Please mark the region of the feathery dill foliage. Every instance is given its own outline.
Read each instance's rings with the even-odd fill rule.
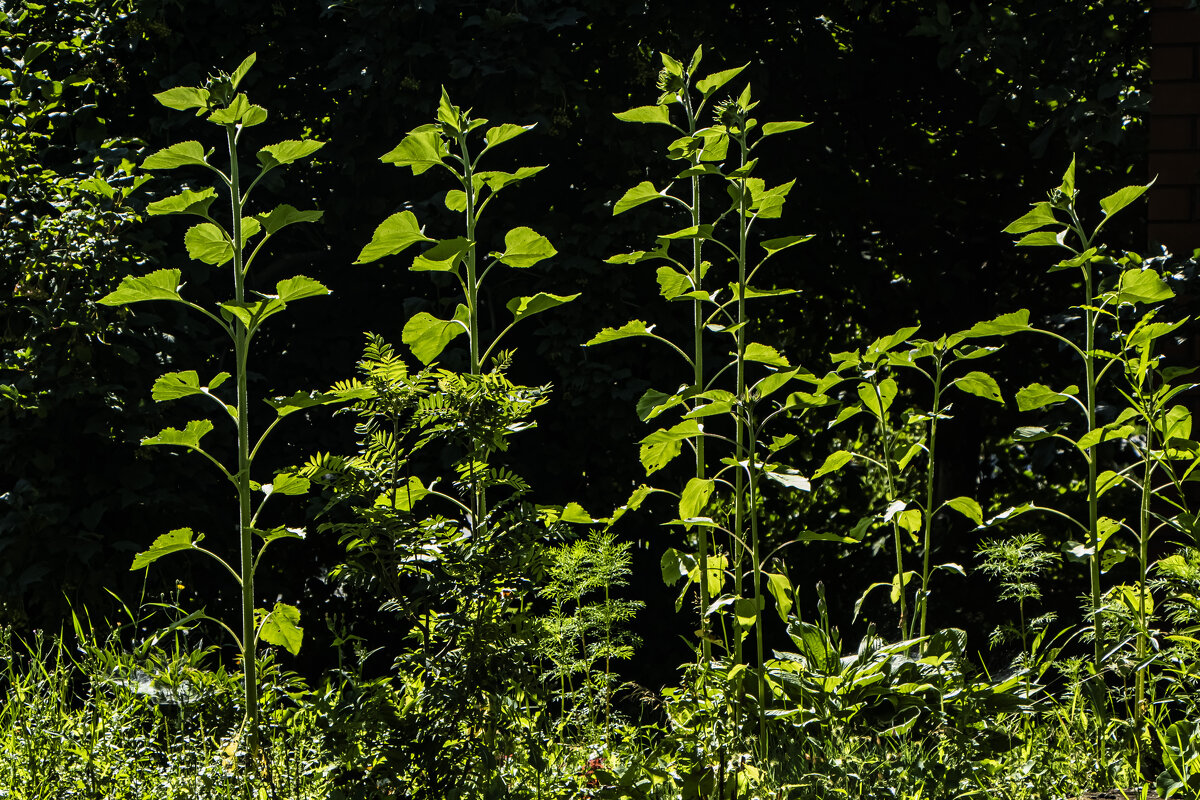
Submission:
[[[1016,601],[1018,608],[1018,624],[1006,623],[996,627],[991,636],[992,647],[1017,639],[1021,640],[1022,650],[1028,650],[1028,633],[1043,630],[1054,621],[1054,614],[1046,614],[1029,621],[1026,615],[1026,601],[1039,601],[1042,596],[1038,579],[1044,576],[1052,565],[1059,561],[1059,556],[1044,549],[1043,537],[1037,533],[1021,533],[1009,539],[985,540],[978,549],[981,571],[997,578],[1001,586],[1000,599]]]

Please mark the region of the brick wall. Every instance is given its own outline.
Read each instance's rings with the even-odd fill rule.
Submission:
[[[1158,179],[1150,192],[1147,235],[1153,252],[1162,244],[1175,254],[1188,255],[1200,246],[1200,140],[1198,134],[1200,115],[1200,13],[1189,9],[1189,0],[1152,0],[1151,19],[1151,65],[1152,94],[1149,124],[1149,175]]]

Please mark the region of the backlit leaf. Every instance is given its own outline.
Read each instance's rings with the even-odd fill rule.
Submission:
[[[971,520],[978,526],[983,525],[983,514],[982,509],[978,502],[971,498],[967,497],[956,497],[945,502],[945,506],[954,510]]]
[[[694,420],[686,420],[667,430],[659,430],[642,439],[639,453],[641,462],[647,474],[651,474],[664,466],[679,454],[684,440],[700,435],[701,431],[698,423]]]
[[[205,159],[205,152],[201,144],[196,141],[185,141],[170,146],[153,154],[145,159],[142,165],[143,169],[171,169],[179,167],[192,165],[207,166]]]
[[[163,106],[176,110],[185,111],[195,108],[200,109],[198,113],[203,113],[207,108],[210,94],[208,90],[195,87],[177,87],[152,95]]]
[[[556,250],[547,238],[527,227],[519,227],[511,230],[505,235],[505,251],[501,253],[495,253],[489,254],[506,265],[517,268],[526,268],[557,254]]]
[[[297,223],[315,222],[321,219],[323,212],[318,210],[300,211],[288,204],[282,204],[273,209],[270,213],[255,215],[269,235],[273,235],[285,226]]]
[[[711,496],[715,485],[713,479],[704,479],[692,477],[688,482],[681,496],[679,504],[679,517],[684,520],[700,516]]]
[[[114,306],[152,300],[170,300],[178,302],[184,302],[179,294],[181,271],[177,269],[159,270],[142,277],[127,276],[123,278],[117,289],[107,295],[98,302],[103,305]]]
[[[793,121],[783,121],[779,122],[771,122],[765,123],[762,127],[762,135],[763,137],[802,129],[811,125],[811,122]]]
[[[604,328],[585,344],[585,347],[637,336],[654,336],[651,329],[643,320],[633,320],[618,328]]]
[[[515,322],[546,310],[568,303],[579,297],[579,293],[563,296],[542,292],[536,295],[531,297],[521,297],[512,299],[506,304],[506,308],[513,314]]]
[[[1035,204],[1031,210],[1023,216],[1008,225],[1002,232],[1012,234],[1023,234],[1050,225],[1060,224],[1053,214],[1053,210],[1049,202],[1040,202]]]
[[[812,480],[837,471],[853,460],[853,454],[845,450],[838,450],[826,457],[821,467],[813,473]]]
[[[985,373],[978,371],[972,371],[954,381],[952,385],[963,391],[973,395],[997,402],[1003,403],[1003,399],[998,385],[992,377]]]
[[[665,124],[671,125],[667,106],[654,105],[637,107],[613,114],[617,119],[628,122]]]
[[[171,553],[194,549],[197,544],[204,538],[203,534],[196,534],[189,528],[181,528],[162,535],[158,536],[147,550],[136,554],[129,571],[134,571],[145,568],[151,563],[162,557]]]
[[[803,491],[811,491],[811,486],[810,481],[802,475],[777,472],[768,472],[765,476],[769,479],[789,488],[797,489]]]
[[[792,587],[786,575],[775,573],[763,573],[768,582],[768,590],[775,600],[778,614],[783,622],[788,623],[788,616],[793,605],[792,596]]]
[[[420,312],[408,320],[402,331],[402,341],[409,346],[414,356],[424,364],[429,364],[440,355],[450,341],[459,335],[468,332],[466,312],[465,306],[460,304],[454,318],[450,320],[441,320],[426,312]]]
[[[456,270],[461,262],[463,256],[470,250],[472,243],[464,237],[457,237],[452,239],[440,241],[432,247],[414,258],[410,269],[414,271],[451,272]]]
[[[990,321],[977,323],[963,333],[964,337],[971,338],[994,335],[1004,336],[1019,332],[1033,330],[1029,324],[1029,310],[1021,310],[1001,315]]]
[[[535,124],[524,126],[506,123],[489,129],[485,133],[485,140],[488,148],[493,147],[510,140],[534,128]]]
[[[1141,197],[1150,186],[1138,185],[1127,186],[1104,198],[1099,202],[1105,217],[1111,216]]]
[[[400,144],[379,159],[384,163],[390,163],[402,167],[410,167],[414,175],[418,175],[435,166],[442,165],[444,157],[448,154],[440,134],[435,130],[419,130],[409,133]]]
[[[295,606],[277,602],[271,612],[266,615],[261,624],[259,631],[259,638],[265,642],[283,647],[293,655],[297,655],[300,649],[303,637],[303,628],[299,626],[300,612]]]
[[[781,354],[773,347],[757,343],[751,343],[746,346],[744,357],[746,361],[751,361],[765,364],[777,367],[788,367],[790,364],[785,356]]]
[[[354,263],[359,264],[372,262],[386,256],[397,254],[415,243],[434,241],[422,233],[417,219],[411,211],[404,211],[388,217],[377,227],[369,244],[365,246]]]
[[[1019,410],[1027,411],[1055,404],[1066,401],[1078,393],[1078,387],[1073,385],[1068,387],[1061,392],[1057,392],[1040,383],[1034,383],[1018,391],[1016,397]]]
[[[200,216],[207,216],[208,209],[216,199],[216,190],[210,186],[196,192],[186,189],[179,194],[150,203],[147,207],[147,214],[152,215],[189,214]]]
[[[227,239],[225,231],[215,223],[205,222],[192,227],[186,232],[184,240],[189,256],[195,260],[215,266],[223,265],[232,259],[234,254],[234,249],[231,242]]]
[[[276,285],[277,298],[285,303],[306,298],[327,295],[331,293],[322,283],[302,275],[279,281]]]
[[[627,191],[614,205],[612,212],[614,216],[644,203],[660,199],[665,196],[663,192],[659,192],[650,181],[644,181]]]
[[[187,423],[183,431],[172,427],[165,428],[155,436],[142,439],[141,444],[145,446],[152,445],[169,445],[180,446],[201,451],[200,440],[215,427],[210,420],[194,420]]]
[[[259,150],[257,154],[257,159],[263,167],[267,168],[289,164],[311,155],[324,146],[324,142],[313,140],[286,140],[276,144],[267,146]]]

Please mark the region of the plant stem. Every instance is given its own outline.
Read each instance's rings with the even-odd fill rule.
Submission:
[[[930,596],[932,528],[934,505],[937,430],[941,407],[944,350],[938,349],[935,354],[932,411],[927,459],[926,488],[924,530],[924,546],[920,603],[920,616],[919,635],[922,639],[926,635],[927,625],[927,614]]]

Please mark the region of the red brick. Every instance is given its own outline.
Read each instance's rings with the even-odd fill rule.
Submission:
[[[1173,223],[1155,222],[1148,225],[1148,237],[1151,249],[1156,251],[1161,244],[1173,253],[1183,255],[1190,255],[1193,250],[1200,247],[1200,222]]]
[[[1148,218],[1153,221],[1192,221],[1192,198],[1195,192],[1190,188],[1179,186],[1155,186],[1150,190]]]
[[[1151,114],[1179,115],[1188,114],[1200,114],[1200,82],[1190,81],[1186,82],[1156,83],[1152,86],[1151,95]]]
[[[1200,13],[1190,10],[1168,10],[1155,11],[1151,16],[1151,41],[1156,44],[1175,43],[1191,43],[1200,42]]]
[[[1182,150],[1189,151],[1195,149],[1194,126],[1196,117],[1186,116],[1151,116],[1149,123],[1149,150],[1154,151]]]
[[[1193,78],[1196,59],[1195,47],[1188,45],[1159,45],[1154,47],[1151,56],[1151,77],[1152,81],[1177,80],[1188,80]]]
[[[1192,185],[1200,183],[1200,153],[1150,153],[1148,171],[1151,177],[1158,176],[1158,184],[1163,185]]]

